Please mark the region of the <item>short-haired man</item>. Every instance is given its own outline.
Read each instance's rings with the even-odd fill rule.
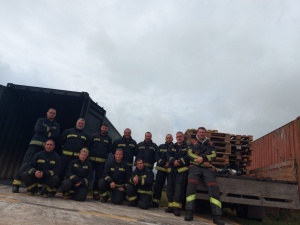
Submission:
[[[151,132],[146,132],[145,135],[145,140],[139,143],[137,147],[136,157],[142,159],[144,163],[144,165],[152,170],[154,166],[155,160],[155,153],[157,150],[157,146],[152,140],[152,136]]]
[[[189,168],[190,161],[188,155],[188,147],[184,140],[184,134],[179,130],[176,134],[176,138],[177,142],[173,145],[170,146],[167,152],[167,155],[170,171],[168,175],[167,192],[168,203],[168,207],[164,212],[170,213],[174,213],[175,216],[180,216],[180,212],[184,199],[184,192],[186,185],[187,172]]]
[[[51,197],[54,197],[56,193],[56,190],[59,184],[59,175],[61,167],[61,159],[59,155],[54,151],[55,146],[55,142],[52,140],[48,140],[45,144],[45,150],[37,153],[34,156],[27,167],[25,172],[21,175],[24,182],[27,187],[27,191],[31,193],[32,195],[36,193],[44,194],[44,193],[40,188],[39,190],[39,185],[45,184],[45,194],[46,194]]]
[[[191,164],[188,175],[188,184],[186,194],[186,204],[185,208],[186,210],[185,220],[189,221],[193,220],[193,212],[195,211],[196,199],[196,187],[201,178],[207,187],[210,199],[210,204],[213,217],[213,222],[218,225],[224,225],[224,222],[222,220],[222,205],[220,199],[220,192],[219,187],[216,181],[216,175],[214,170],[212,170],[212,162],[216,157],[216,152],[215,147],[211,141],[206,137],[206,129],[203,127],[199,127],[196,135],[197,143],[192,146],[192,149],[189,149],[188,154],[191,160]]]
[[[162,192],[163,187],[164,187],[168,172],[170,170],[168,166],[167,151],[169,147],[173,144],[173,138],[171,134],[167,134],[165,138],[165,143],[160,145],[159,146],[155,154],[156,162],[157,162],[156,167],[157,172],[156,177],[155,185],[154,186],[153,191],[152,207],[157,207],[159,206],[159,202],[161,198]]]
[[[130,179],[129,180],[126,190],[128,195],[128,206],[132,207],[137,206],[142,209],[147,209],[150,207],[152,198],[152,187],[154,180],[154,174],[152,170],[146,167],[142,159],[137,157],[136,162],[136,168],[133,172]]]
[[[115,154],[116,149],[123,149],[123,160],[127,163],[129,167],[131,172],[132,172],[133,160],[136,153],[137,144],[135,140],[132,138],[131,134],[131,130],[128,128],[127,127],[124,131],[124,136],[118,139],[113,142],[113,154]]]
[[[98,132],[91,137],[91,140],[89,145],[90,155],[89,159],[92,161],[94,168],[94,174],[93,195],[93,199],[98,200],[100,200],[100,198],[98,190],[98,185],[99,179],[104,178],[103,174],[105,166],[106,163],[109,155],[112,151],[112,140],[110,136],[108,134],[108,126],[107,124],[103,124],[100,128],[100,132]]]
[[[122,204],[123,201],[125,197],[125,186],[130,177],[131,173],[131,171],[129,167],[125,161],[123,161],[123,150],[118,148],[115,151],[113,161],[108,161],[105,167],[104,172],[104,178],[100,179],[98,184],[99,188],[99,195],[100,193],[101,202],[106,203],[109,197],[109,192],[111,192],[111,199],[112,203],[117,204]]]
[[[87,147],[88,143],[88,135],[85,131],[84,129],[85,125],[85,119],[83,118],[78,118],[76,122],[76,123],[75,127],[64,130],[61,135],[62,155],[61,181],[62,180],[63,180],[65,175],[65,171],[70,161],[77,159],[80,153],[81,149]]]
[[[34,134],[30,142],[29,147],[24,156],[23,159],[22,163],[20,167],[15,174],[13,182],[12,191],[14,193],[18,193],[19,191],[19,187],[21,186],[22,182],[22,174],[25,170],[30,161],[37,152],[43,151],[45,146],[45,142],[50,138],[55,140],[59,136],[60,130],[60,125],[55,121],[56,113],[56,109],[52,108],[50,108],[47,112],[45,118],[39,118],[36,123],[34,127]]]

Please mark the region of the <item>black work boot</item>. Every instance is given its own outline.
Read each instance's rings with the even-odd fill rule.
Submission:
[[[184,219],[185,221],[189,221],[193,220],[193,211],[191,210],[186,210],[185,218]]]
[[[165,212],[168,213],[173,213],[174,212],[174,208],[170,207],[169,206],[166,210],[165,208]]]
[[[108,200],[108,196],[106,196],[102,198],[101,201],[102,203],[106,203]]]
[[[159,207],[159,203],[155,202],[154,203],[152,200],[151,207],[156,208],[158,208]]]
[[[221,216],[213,216],[213,223],[219,225],[225,225],[225,224],[222,219]]]
[[[12,188],[12,193],[19,193],[19,186],[13,185]]]
[[[176,216],[180,216],[180,209],[179,208],[175,208],[173,214]]]

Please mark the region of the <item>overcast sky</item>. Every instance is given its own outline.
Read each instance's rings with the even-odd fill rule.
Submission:
[[[107,111],[107,116],[122,135],[126,127],[131,127],[133,138],[138,142],[144,140],[144,132],[151,131],[153,135],[153,141],[159,144],[164,142],[165,134],[180,131],[201,126],[221,132],[234,134],[251,135],[256,139],[293,120],[300,115],[299,95],[300,91],[300,0],[250,0],[194,1],[162,0],[156,1],[137,0],[115,1],[44,0],[10,1],[1,0],[0,5],[0,84],[5,86],[9,83],[74,91],[88,92],[93,100]]]

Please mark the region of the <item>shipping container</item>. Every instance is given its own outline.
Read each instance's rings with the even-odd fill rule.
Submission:
[[[300,116],[294,120],[279,128],[265,135],[258,139],[253,142],[252,162],[250,170],[251,175],[255,177],[268,178],[272,180],[282,180],[286,181],[295,182],[298,184],[298,190],[300,190],[300,185],[299,181],[300,177],[300,173],[298,169],[300,161]]]
[[[80,117],[85,118],[86,122],[85,129],[90,135],[99,131],[100,127],[104,120],[108,120],[106,117],[106,111],[91,99],[87,92],[77,92],[37,87],[18,85],[9,83],[5,88],[2,88],[2,96],[0,100],[0,125],[1,129],[0,138],[0,178],[11,179],[20,165],[29,143],[33,135],[33,131],[36,120],[40,117],[45,117],[46,113],[49,108],[55,108],[57,111],[56,121],[61,125],[61,131],[75,126],[76,120]],[[114,133],[115,137],[121,137],[115,127],[111,126],[110,132]],[[59,147],[55,150],[60,151]]]

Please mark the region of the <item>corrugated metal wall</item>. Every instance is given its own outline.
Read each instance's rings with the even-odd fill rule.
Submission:
[[[260,174],[265,177],[270,177],[277,180],[285,180],[298,182],[298,190],[300,190],[300,173],[298,169],[300,164],[300,116],[298,118],[266,135],[256,140],[252,144],[252,161],[250,169],[252,170],[254,174],[258,175]]]

